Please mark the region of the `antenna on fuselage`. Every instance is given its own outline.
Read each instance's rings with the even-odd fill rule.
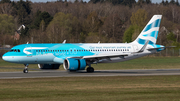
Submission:
[[[66,40],[64,40],[63,43],[64,45],[66,42]]]
[[[26,43],[29,44],[29,42]]]
[[[100,44],[100,41],[97,43]]]

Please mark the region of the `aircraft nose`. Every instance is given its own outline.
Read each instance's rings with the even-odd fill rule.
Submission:
[[[8,56],[4,55],[3,54],[2,58],[4,61],[8,61]]]

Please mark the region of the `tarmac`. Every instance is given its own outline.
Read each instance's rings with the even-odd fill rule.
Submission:
[[[180,75],[180,69],[136,69],[134,70],[96,70],[92,73],[87,73],[85,70],[83,71],[70,72],[57,70],[49,70],[33,71],[29,71],[28,73],[18,72],[0,72],[0,79],[8,79],[25,78],[38,78],[55,77],[87,77],[110,76],[150,76],[167,75]]]

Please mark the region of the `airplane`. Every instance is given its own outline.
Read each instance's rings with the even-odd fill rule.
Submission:
[[[90,64],[105,63],[109,63],[120,62],[134,59],[151,54],[164,50],[166,48],[162,45],[160,45],[156,44],[156,42],[158,35],[162,15],[154,15],[139,35],[133,42],[129,43],[99,43],[101,42],[95,43],[66,43],[66,39],[63,43],[48,43],[50,44],[40,43],[30,44],[28,43],[15,46],[8,52],[3,55],[2,59],[9,62],[22,64],[26,65],[23,71],[24,73],[28,73],[28,65],[31,64],[38,64],[39,69],[59,69],[59,65],[63,65],[64,69],[68,71],[72,71],[85,70],[85,68],[87,72],[94,72],[94,68],[90,66],[92,65]]]

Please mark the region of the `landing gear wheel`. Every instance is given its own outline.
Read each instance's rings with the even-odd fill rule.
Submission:
[[[88,67],[87,70],[88,73],[90,73],[94,72],[94,68],[92,67]]]
[[[25,67],[23,71],[23,73],[28,73],[28,68],[29,64],[25,64],[24,63]]]
[[[28,69],[24,69],[23,71],[24,73],[28,73]]]

